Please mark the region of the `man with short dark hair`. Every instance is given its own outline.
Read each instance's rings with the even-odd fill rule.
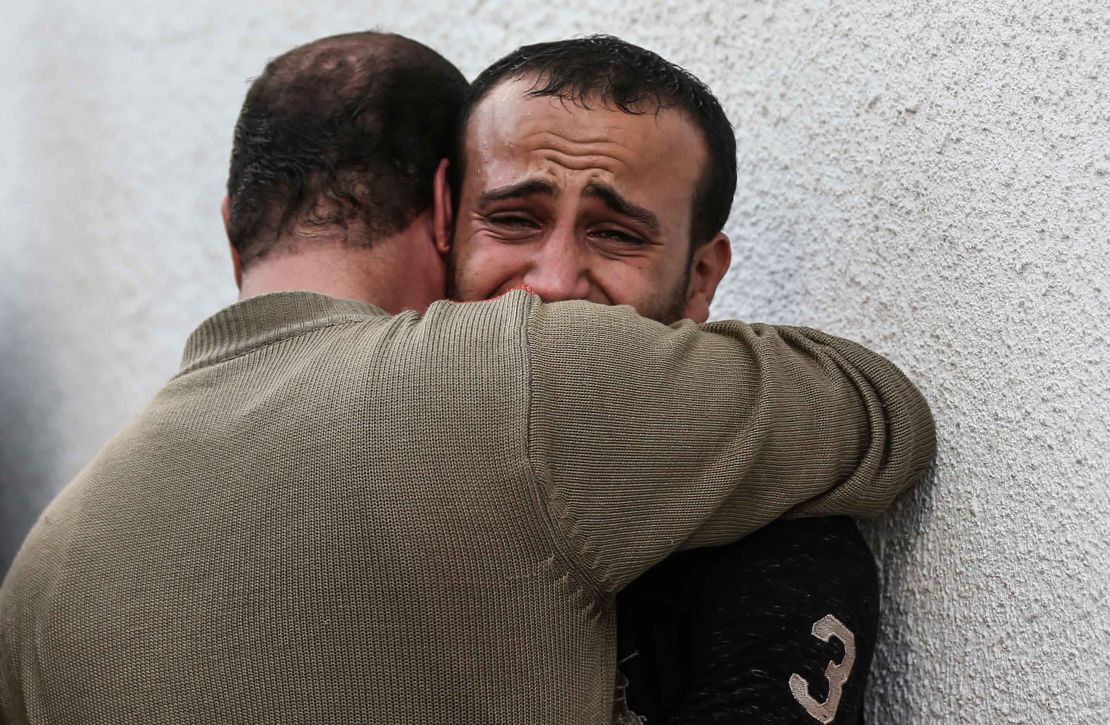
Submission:
[[[633,306],[639,313],[668,324],[684,318],[705,322],[716,287],[729,266],[731,248],[723,232],[736,184],[736,151],[733,130],[717,99],[697,78],[653,53],[611,36],[598,36],[523,47],[494,63],[475,79],[462,114],[452,196],[458,209],[452,250],[454,295],[462,299],[485,299],[525,284],[547,302],[574,299]],[[775,523],[750,539],[717,549],[698,549],[675,555],[630,585],[618,598],[624,668],[631,675],[630,705],[650,722],[706,722],[716,717],[738,722],[857,722],[877,630],[878,582],[873,557],[850,518],[819,518]]]
[[[623,308],[572,302],[549,304],[521,289],[475,304],[434,303],[422,314],[395,311],[427,305],[437,254],[446,247],[442,170],[435,209],[412,207],[391,225],[379,206],[406,167],[406,133],[391,127],[376,99],[397,77],[452,77],[451,65],[421,45],[394,36],[368,33],[319,40],[274,60],[252,90],[236,141],[225,216],[234,247],[242,300],[203,322],[187,341],[181,370],[49,506],[28,537],[0,590],[0,713],[10,723],[375,722],[605,723],[613,712],[615,593],[674,548],[732,540],[789,511],[866,513],[881,508],[921,474],[935,447],[931,417],[918,392],[889,362],[847,341],[807,329],[726,323],[666,327]],[[401,97],[399,103],[444,103],[447,118],[457,97],[449,81],[438,99]],[[285,85],[302,90],[328,83],[334,94],[284,93]],[[306,127],[331,135],[326,146],[298,131]],[[367,162],[361,148],[368,142],[387,150]],[[269,147],[274,164],[245,147]],[[438,126],[426,141],[432,149],[443,140]]]
[[[232,250],[235,276],[244,298],[264,290],[309,289],[327,283],[336,296],[363,299],[367,274],[377,280],[375,304],[390,312],[412,309],[421,311],[444,294],[443,264],[432,235],[432,186],[430,182],[442,160],[451,152],[457,120],[468,86],[460,72],[433,49],[394,34],[356,33],[324,39],[290,51],[271,63],[247,93],[236,127],[223,215]]]

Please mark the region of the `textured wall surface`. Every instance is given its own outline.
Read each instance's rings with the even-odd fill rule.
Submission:
[[[935,480],[867,529],[882,567],[885,590],[881,646],[872,673],[870,723],[1095,723],[1110,716],[1110,261],[1110,6],[1096,0],[957,3],[686,0],[671,7],[640,2],[488,3],[478,0],[391,3],[195,2],[157,8],[128,2],[5,3],[0,31],[0,524],[0,571],[42,506],[174,370],[184,338],[197,322],[235,298],[218,212],[234,120],[247,83],[269,57],[317,36],[374,26],[410,34],[454,59],[469,77],[518,44],[600,31],[621,35],[690,68],[718,92],[738,130],[741,180],[730,224],[736,259],[715,306],[717,316],[814,325],[861,341],[896,360],[925,389],[938,419],[941,451]]]

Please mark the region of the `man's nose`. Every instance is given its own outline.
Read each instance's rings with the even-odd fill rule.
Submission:
[[[556,234],[548,238],[541,249],[532,259],[522,282],[527,285],[546,302],[589,298],[590,286],[588,275],[588,260],[571,234]]]

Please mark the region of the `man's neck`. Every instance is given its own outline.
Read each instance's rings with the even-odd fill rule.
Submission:
[[[242,273],[240,281],[240,300],[273,292],[305,291],[372,304],[391,314],[407,309],[424,312],[431,303],[444,297],[444,265],[431,234],[431,210],[418,215],[406,228],[391,236],[374,239],[372,243],[348,244],[349,239],[368,239],[364,229],[354,227],[354,221],[340,234],[330,235],[318,230],[309,235],[287,237],[276,241],[270,254],[251,260]]]
[[[372,248],[350,248],[339,245],[330,245],[301,251],[281,252],[254,261],[243,273],[239,300],[275,292],[308,291],[338,298],[354,300],[377,306],[392,312],[394,295],[384,282],[376,250]]]

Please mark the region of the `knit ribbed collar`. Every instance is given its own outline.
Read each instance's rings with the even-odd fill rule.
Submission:
[[[222,310],[203,322],[188,338],[182,360],[181,374],[286,338],[338,323],[363,320],[373,316],[388,316],[384,310],[362,302],[335,298],[315,293],[298,291],[273,293],[246,299]]]

